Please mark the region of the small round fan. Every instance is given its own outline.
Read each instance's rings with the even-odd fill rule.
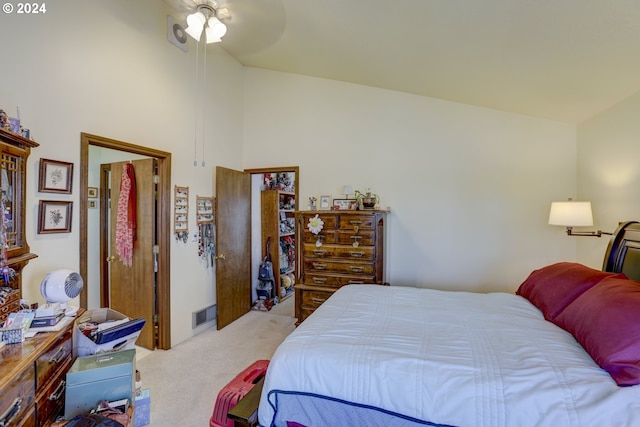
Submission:
[[[69,270],[60,269],[51,272],[46,275],[41,284],[41,293],[48,303],[64,303],[76,297],[81,293],[83,286],[83,278],[76,272]]]

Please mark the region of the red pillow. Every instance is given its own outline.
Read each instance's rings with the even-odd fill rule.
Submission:
[[[566,307],[580,295],[587,290],[591,288],[605,278],[614,276],[622,278],[627,278],[622,274],[605,272],[588,267],[581,264],[568,262],[560,262],[533,271],[517,290],[516,294],[524,297],[541,310],[546,320],[553,321],[562,311]]]
[[[577,298],[559,315],[554,323],[573,334],[576,339],[591,356],[598,365],[607,371],[619,386],[626,386],[640,384],[640,283],[629,279],[607,278]]]

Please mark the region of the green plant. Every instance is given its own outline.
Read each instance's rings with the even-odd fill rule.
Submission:
[[[355,190],[354,193],[355,197],[361,205],[362,204],[371,204],[371,205],[375,204],[379,202],[379,197],[376,193],[372,193],[370,188],[369,187],[365,193],[358,191],[360,190]]]

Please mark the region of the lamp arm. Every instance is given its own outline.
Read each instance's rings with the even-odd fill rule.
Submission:
[[[600,237],[603,235],[613,235],[613,233],[605,232],[600,230],[594,231],[573,231],[573,227],[567,227],[566,231],[567,235],[572,236],[583,236]]]

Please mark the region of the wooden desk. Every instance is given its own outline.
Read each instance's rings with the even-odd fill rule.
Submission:
[[[66,373],[73,363],[72,348],[72,333],[73,319],[59,331],[38,333],[35,337],[26,339],[23,343],[5,345],[0,351],[0,422],[7,426],[48,426],[53,422],[64,406],[65,383]]]

